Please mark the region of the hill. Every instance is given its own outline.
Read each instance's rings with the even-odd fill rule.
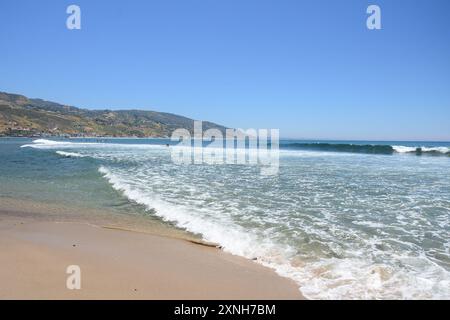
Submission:
[[[97,136],[120,137],[169,137],[175,129],[184,128],[192,133],[194,120],[181,116],[169,113],[139,110],[92,110],[74,107],[40,99],[31,99],[22,95],[0,92],[0,136]],[[226,128],[215,123],[203,121],[203,131],[214,127],[225,133]]]

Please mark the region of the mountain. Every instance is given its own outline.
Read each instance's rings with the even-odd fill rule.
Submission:
[[[194,120],[174,114],[153,111],[133,110],[89,110],[38,99],[31,99],[21,95],[0,92],[0,136],[44,136],[48,135],[61,136],[97,136],[128,137],[132,136],[141,137],[169,137],[175,129],[182,128],[189,130],[192,135]],[[203,131],[214,127],[224,133],[226,129],[225,127],[211,122],[203,121]]]

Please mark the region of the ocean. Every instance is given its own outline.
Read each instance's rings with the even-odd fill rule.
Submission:
[[[262,175],[257,165],[239,164],[177,164],[171,159],[172,142],[164,139],[52,139],[1,138],[0,143],[0,197],[6,197],[69,205],[74,207],[106,209],[118,214],[131,212],[154,219],[198,235],[206,241],[220,244],[224,251],[248,258],[274,269],[281,275],[295,280],[303,294],[309,299],[450,299],[450,142],[322,141],[280,140],[278,175]]]

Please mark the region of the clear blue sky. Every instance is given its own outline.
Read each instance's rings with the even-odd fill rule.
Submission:
[[[206,119],[233,127],[280,128],[282,136],[296,138],[450,140],[450,1],[446,0],[307,0],[145,0],[140,1],[60,0],[47,1],[1,0],[0,8],[0,91],[14,92],[82,107],[120,109],[137,108],[171,112],[199,119]],[[366,9],[369,4],[378,4],[382,11],[382,30],[372,32],[366,28]],[[82,13],[82,31],[66,30],[66,7],[71,4],[80,5]]]

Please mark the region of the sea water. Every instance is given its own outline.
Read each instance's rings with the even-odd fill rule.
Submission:
[[[450,299],[450,143],[414,142],[280,141],[279,174],[266,176],[260,174],[259,166],[240,164],[176,164],[171,159],[170,141],[161,139],[78,139],[62,140],[0,139],[0,196],[61,202],[81,206],[108,208],[125,212],[132,211],[168,222],[188,231],[198,234],[207,241],[220,244],[225,251],[248,258],[275,269],[279,274],[295,280],[304,295],[312,299]]]

